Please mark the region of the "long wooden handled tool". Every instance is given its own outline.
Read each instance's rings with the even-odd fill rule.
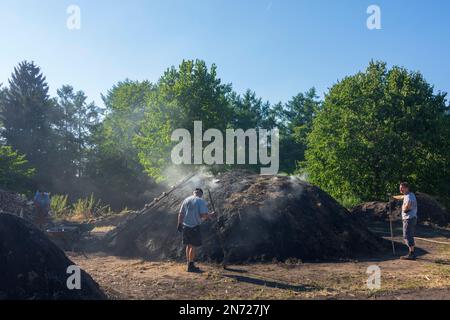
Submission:
[[[216,231],[220,244],[223,254],[223,258],[222,265],[225,270],[226,268],[226,260],[227,254],[226,256],[225,248],[223,242],[222,236],[220,232],[219,225],[220,224],[216,223]],[[215,208],[214,201],[211,194],[210,190],[208,188],[208,195],[211,203],[212,209],[216,214],[217,215],[218,213]]]
[[[212,208],[214,212],[216,212],[215,209],[215,207],[214,202],[209,189],[208,188],[208,193]]]
[[[389,204],[388,202],[389,209],[389,213],[390,227],[391,241],[393,253],[394,256],[396,254],[395,250],[394,235],[393,229],[392,212],[392,208],[391,197],[389,194]]]

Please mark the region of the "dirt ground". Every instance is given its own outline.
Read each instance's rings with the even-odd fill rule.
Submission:
[[[450,299],[450,245],[431,242],[417,239],[419,258],[415,261],[400,261],[397,256],[406,253],[400,237],[396,237],[397,258],[389,251],[382,255],[356,261],[305,263],[295,260],[280,262],[231,265],[225,270],[220,265],[200,263],[199,265],[203,272],[198,274],[186,273],[184,264],[170,261],[164,262],[147,261],[136,259],[126,259],[101,253],[90,254],[68,253],[69,257],[84,269],[96,280],[111,299],[393,299]],[[450,229],[442,229],[437,231],[427,227],[421,227],[418,231],[418,237],[433,241],[450,243]],[[367,286],[368,277],[367,268],[374,265],[381,269],[381,285],[379,289],[370,290]],[[371,226],[372,230],[384,236],[389,235],[387,225],[381,223]],[[395,234],[401,235],[401,225],[395,225]]]

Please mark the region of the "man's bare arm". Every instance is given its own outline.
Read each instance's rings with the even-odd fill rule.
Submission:
[[[180,211],[178,215],[178,225],[182,224],[182,223],[184,219],[184,212],[182,211]]]
[[[200,214],[200,215],[203,220],[207,220],[212,219],[215,217],[215,212],[207,212],[209,213]]]

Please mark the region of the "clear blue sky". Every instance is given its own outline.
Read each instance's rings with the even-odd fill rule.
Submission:
[[[100,103],[100,93],[105,93],[114,83],[126,79],[156,81],[167,67],[179,64],[183,58],[199,58],[217,64],[219,75],[224,82],[232,82],[235,90],[240,93],[249,88],[270,102],[286,101],[296,94],[315,86],[321,95],[336,81],[365,68],[371,59],[384,60],[391,66],[395,64],[421,71],[429,82],[435,85],[436,90],[450,91],[450,1],[446,0],[291,0],[176,0],[126,0],[0,0],[0,82],[6,83],[15,65],[22,60],[34,60],[42,69],[47,78],[52,94],[64,83],[85,91],[90,99]],[[382,30],[367,30],[367,7],[372,4],[380,5]],[[67,7],[72,4],[78,5],[81,10],[81,30],[67,30]]]

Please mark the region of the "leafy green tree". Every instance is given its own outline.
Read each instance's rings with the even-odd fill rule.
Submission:
[[[102,144],[105,152],[113,151],[113,150],[121,152],[123,155],[134,161],[138,161],[137,156],[137,151],[135,147],[131,142],[138,132],[141,123],[145,113],[146,107],[146,100],[150,94],[154,91],[154,85],[147,81],[141,82],[137,81],[126,80],[115,85],[103,98],[104,103],[106,107],[106,115],[101,127],[101,134],[105,139],[106,144]]]
[[[164,179],[163,171],[170,165],[170,155],[172,147],[175,143],[170,140],[173,130],[180,128],[188,129],[193,138],[193,131],[194,121],[203,121],[203,128],[215,128],[224,131],[231,121],[232,113],[229,98],[231,91],[231,85],[223,84],[217,76],[215,64],[209,70],[204,61],[198,60],[188,60],[182,62],[178,69],[173,67],[167,70],[158,82],[154,91],[147,98],[144,116],[134,141],[138,151],[140,161],[149,175],[157,179]]]
[[[21,155],[15,151],[9,146],[0,145],[0,187],[7,190],[21,191],[25,191],[27,187],[29,187],[30,178],[34,175],[35,170],[29,167],[28,162],[23,154]]]
[[[411,72],[399,67],[387,68],[384,62],[371,62],[366,71],[347,77],[333,86],[325,97],[324,106],[313,122],[313,128],[308,137],[308,146],[304,167],[310,181],[318,185],[343,202],[348,204],[363,200],[386,199],[387,192],[396,192],[399,181],[406,180],[422,191],[434,194],[448,193],[449,134],[448,125],[448,108],[446,104],[445,93],[436,93],[419,72]]]
[[[37,172],[35,177],[37,185],[48,187],[51,184],[52,158],[55,155],[51,153],[52,147],[52,123],[55,107],[53,101],[49,98],[48,91],[48,86],[45,78],[41,72],[39,67],[32,62],[23,61],[14,70],[3,98],[0,117],[3,124],[2,135],[8,145],[21,154],[26,154],[28,160],[32,166],[36,168]]]
[[[138,158],[138,151],[132,142],[138,131],[138,127],[142,120],[146,104],[145,99],[153,91],[153,85],[147,81],[142,82],[126,80],[113,86],[103,98],[106,109],[106,113],[102,122],[95,127],[90,138],[93,147],[89,150],[86,176],[92,183],[97,197],[106,201],[116,209],[124,206],[141,207],[151,198],[147,190],[155,190],[154,181],[148,177]]]

